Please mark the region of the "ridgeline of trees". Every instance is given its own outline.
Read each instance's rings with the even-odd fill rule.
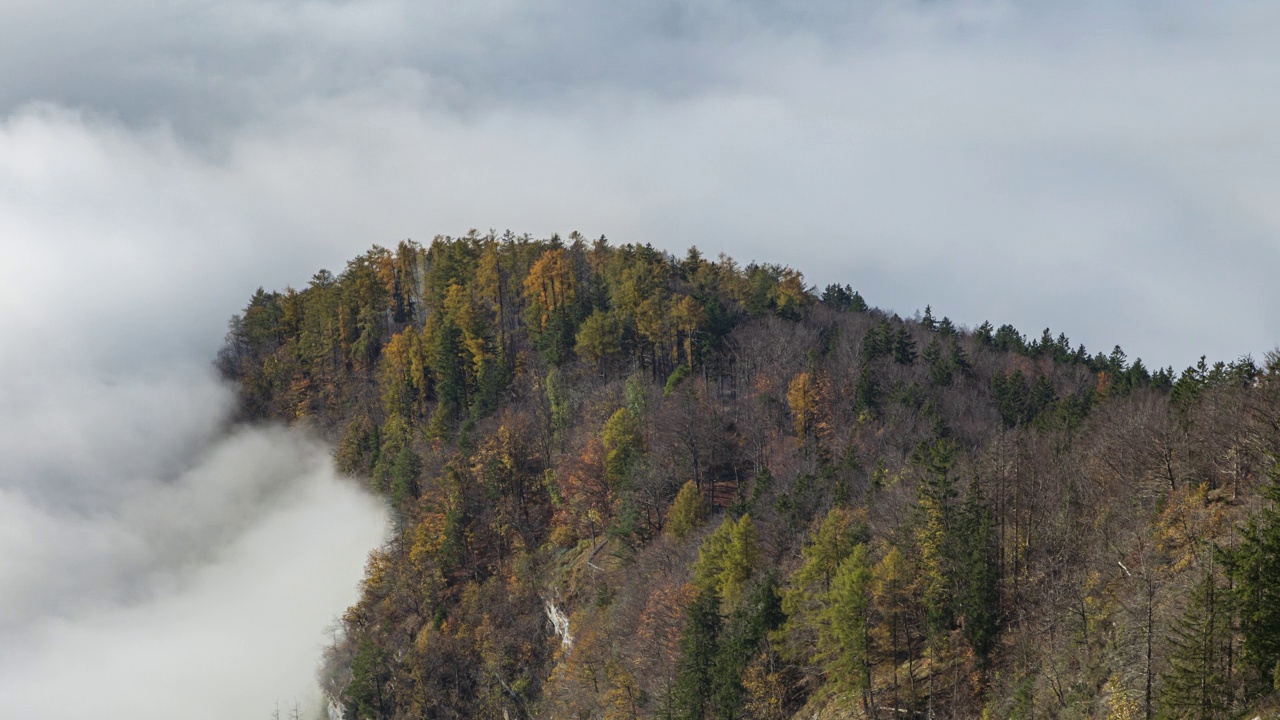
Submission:
[[[333,439],[337,465],[385,497],[396,517],[395,538],[370,556],[360,601],[343,616],[343,632],[327,655],[323,682],[349,718],[1107,718],[1226,718],[1275,705],[1280,665],[1280,358],[1152,371],[1120,350],[1092,355],[1049,330],[1030,340],[1011,326],[962,328],[931,310],[907,320],[876,310],[848,286],[831,285],[818,295],[789,267],[706,259],[694,248],[682,259],[642,245],[476,234],[369,251],[336,275],[321,270],[306,289],[256,293],[232,324],[218,367],[239,386],[243,417],[304,425]]]

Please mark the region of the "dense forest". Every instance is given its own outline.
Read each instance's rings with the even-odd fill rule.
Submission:
[[[336,465],[386,498],[395,518],[394,539],[370,556],[359,602],[348,610],[321,675],[326,691],[345,718],[758,718],[1224,718],[1276,712],[1280,666],[1280,356],[1153,371],[1118,348],[1095,355],[1048,330],[1030,339],[1011,326],[962,328],[928,308],[908,319],[875,309],[848,285],[815,290],[793,269],[607,241],[472,234],[371,250],[336,275],[321,270],[304,290],[258,291],[232,323],[218,368],[238,386],[243,419],[301,425],[333,441]]]

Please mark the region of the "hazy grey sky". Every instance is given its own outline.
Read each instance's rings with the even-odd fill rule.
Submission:
[[[1047,324],[1098,350],[1119,343],[1152,363],[1185,366],[1204,352],[1217,359],[1268,350],[1280,335],[1275,275],[1280,263],[1273,195],[1280,189],[1280,95],[1279,7],[1267,2],[816,2],[799,12],[784,3],[713,1],[679,3],[335,1],[8,2],[0,35],[0,97],[8,197],[37,206],[54,190],[76,194],[68,229],[109,257],[115,235],[171,211],[166,260],[189,272],[212,261],[235,271],[207,283],[218,321],[257,284],[303,283],[319,263],[335,267],[368,245],[487,227],[539,233],[573,230],[682,251],[689,246],[796,265],[815,283],[850,282],[876,303],[908,315],[928,303],[965,324],[1008,321],[1035,335]],[[204,326],[187,330],[184,342],[208,338]]]
[[[1099,351],[1118,343],[1155,366],[1264,353],[1280,339],[1280,203],[1280,6],[1270,2],[818,2],[712,1],[639,3],[381,0],[6,1],[0,10],[0,430],[0,707],[24,707],[24,717],[88,717],[91,706],[39,706],[75,678],[97,691],[99,717],[172,717],[179,701],[218,695],[208,717],[251,716],[267,697],[310,677],[322,626],[353,597],[361,560],[382,534],[382,512],[327,470],[323,449],[287,433],[220,434],[228,397],[207,371],[228,319],[258,286],[303,285],[318,267],[336,269],[367,246],[482,229],[584,234],[794,265],[814,283],[849,282],[879,305],[909,315],[926,304],[964,324],[1011,322],[1032,336],[1048,325]],[[281,611],[284,586],[315,599],[291,614]],[[146,708],[139,686],[171,688]]]

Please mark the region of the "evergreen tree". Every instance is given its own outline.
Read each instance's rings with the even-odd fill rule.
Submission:
[[[928,330],[933,331],[937,329],[937,322],[932,313],[931,306],[926,305],[925,311],[920,323],[922,327]]]
[[[950,357],[944,355],[941,344],[938,338],[934,336],[922,352],[921,357],[929,367],[930,381],[936,386],[942,387],[950,385],[952,377],[952,366]]]
[[[878,408],[879,400],[879,389],[872,369],[869,363],[863,363],[859,369],[857,380],[854,387],[854,406],[856,411],[874,411]]]
[[[1028,421],[1033,416],[1031,391],[1021,370],[1017,370],[1007,375],[998,371],[992,375],[992,394],[996,402],[997,408],[1006,426],[1012,428]]]
[[[1169,658],[1170,668],[1163,678],[1161,705],[1168,717],[1184,720],[1216,720],[1229,717],[1232,703],[1231,677],[1228,663],[1231,643],[1229,602],[1227,596],[1217,584],[1211,571],[1207,571],[1194,590],[1184,613],[1171,630],[1170,643],[1172,651]]]
[[[466,396],[466,382],[464,369],[460,358],[461,342],[461,330],[448,319],[442,319],[428,330],[431,336],[429,359],[434,377],[434,385],[439,403],[430,424],[430,434],[441,437],[459,416],[465,406]]]
[[[1057,397],[1056,392],[1052,384],[1046,376],[1041,375],[1031,387],[1030,396],[1030,406],[1028,410],[1028,419],[1033,418],[1041,413],[1052,409],[1057,404]]]
[[[865,300],[858,291],[854,291],[849,305],[849,310],[861,313],[869,311],[869,306]]]
[[[1243,661],[1253,670],[1255,683],[1269,682],[1274,668],[1280,666],[1280,465],[1272,469],[1263,493],[1268,502],[1241,530],[1241,541],[1237,547],[1223,552],[1227,570],[1233,581],[1235,599],[1239,615],[1242,638]]]
[[[1021,354],[1025,354],[1027,350],[1027,346],[1025,337],[1009,324],[1001,325],[996,331],[992,339],[992,344],[994,348],[1002,352],[1016,352]]]
[[[351,663],[351,680],[344,692],[347,702],[347,710],[353,717],[368,718],[379,720],[386,717],[390,699],[387,692],[387,684],[392,676],[387,653],[382,644],[365,637],[361,642]]]
[[[718,654],[722,620],[719,611],[720,600],[713,588],[702,588],[697,594],[687,610],[685,628],[680,641],[680,657],[677,663],[674,693],[677,718],[681,720],[702,720],[707,717],[713,691],[715,661]]]
[[[993,327],[989,321],[985,321],[975,330],[975,336],[980,344],[984,346],[990,346],[994,345],[994,340]]]
[[[717,718],[741,718],[744,700],[743,673],[757,653],[757,649],[770,632],[780,626],[784,618],[774,576],[770,573],[754,583],[745,600],[729,616],[720,634],[718,649],[712,672],[712,702]]]
[[[864,338],[862,352],[864,360],[869,362],[892,354],[894,349],[894,332],[892,326],[887,319],[883,319],[868,329]]]
[[[391,475],[390,492],[393,503],[399,507],[417,499],[418,493],[417,477],[421,466],[421,462],[418,456],[407,444],[396,455],[392,466]]]
[[[962,619],[963,633],[978,660],[979,664],[985,666],[995,643],[1000,617],[999,577],[995,525],[993,514],[986,504],[976,475],[971,480],[957,524],[957,538],[953,544],[958,556],[956,612]]]
[[[963,375],[968,375],[972,369],[968,356],[958,342],[953,338],[950,343],[950,363],[952,368]]]
[[[899,325],[893,337],[892,353],[896,363],[904,365],[909,365],[913,364],[917,357],[915,340],[911,337],[910,332],[905,325]]]
[[[840,311],[846,311],[850,309],[853,299],[854,294],[851,287],[847,285],[831,284],[824,289],[820,300],[823,304]]]

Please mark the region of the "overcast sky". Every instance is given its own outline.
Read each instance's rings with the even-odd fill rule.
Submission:
[[[155,261],[204,276],[196,288],[184,277],[171,286],[206,295],[155,308],[157,317],[207,301],[180,342],[209,344],[211,329],[257,285],[302,284],[320,264],[334,268],[371,244],[491,228],[542,235],[573,230],[682,251],[689,246],[798,266],[813,283],[849,282],[875,303],[907,315],[928,304],[964,324],[1011,322],[1031,335],[1048,325],[1097,350],[1119,343],[1151,364],[1184,367],[1203,354],[1224,359],[1271,349],[1280,335],[1276,193],[1280,184],[1280,47],[1280,8],[1270,2],[813,2],[800,11],[776,2],[425,2],[420,0],[118,3],[8,1],[0,34],[0,101],[6,196],[31,212],[63,192],[75,208],[56,208],[65,233],[39,241],[66,247],[80,242],[107,261],[140,225],[161,219],[172,229]]]
[[[286,432],[223,433],[228,398],[207,370],[228,319],[258,286],[303,285],[320,266],[336,270],[367,246],[482,229],[587,235],[794,265],[814,284],[851,283],[873,303],[908,316],[928,304],[962,324],[1010,322],[1032,336],[1047,325],[1096,351],[1118,344],[1157,367],[1264,353],[1280,338],[1280,93],[1280,7],[1271,2],[821,2],[711,1],[641,3],[384,0],[5,1],[0,2],[0,499],[0,706],[27,708],[24,717],[87,717],[87,706],[47,706],[73,679],[95,678],[99,717],[173,717],[170,701],[222,693],[210,717],[245,716],[310,675],[323,626],[353,598],[363,556],[384,532],[380,508],[331,475],[323,448]],[[292,615],[279,609],[284,585],[316,600]],[[264,660],[223,677],[230,660],[250,656]],[[142,686],[173,690],[144,709]],[[269,666],[291,675],[258,684]]]

